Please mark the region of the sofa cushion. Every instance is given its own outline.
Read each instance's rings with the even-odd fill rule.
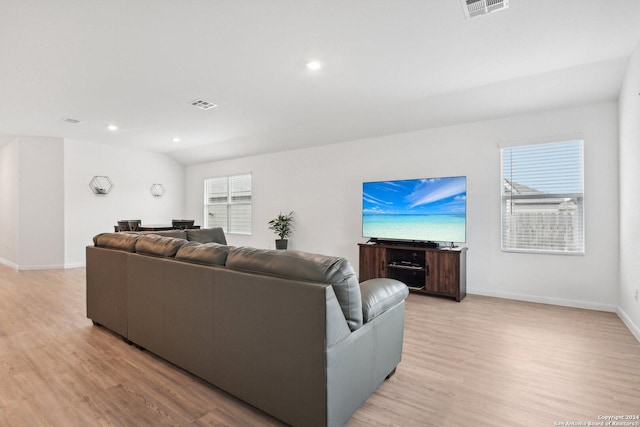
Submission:
[[[258,249],[248,247],[230,248],[226,263],[227,267],[263,274],[268,274],[286,278],[331,284],[349,326],[352,331],[361,327],[363,323],[362,310],[362,303],[359,284],[352,266],[346,259],[290,250],[285,251]]]
[[[383,278],[371,279],[361,283],[360,287],[362,298],[363,318],[364,324],[393,307],[405,299],[409,293],[408,287],[403,283],[395,279]]]
[[[125,233],[102,233],[94,236],[94,246],[121,250],[129,252],[134,252],[136,243],[139,236],[137,234]]]
[[[105,234],[109,234],[107,233],[101,233],[94,236],[93,239],[94,246],[98,246],[98,239]]]
[[[190,229],[186,230],[187,240],[202,243],[218,243],[223,245],[227,244],[226,238],[223,230],[220,226],[215,228],[195,229]]]
[[[225,265],[226,260],[229,252],[230,247],[216,243],[207,243],[203,244],[196,242],[190,242],[180,247],[177,252],[175,258],[179,260],[207,265]]]
[[[183,230],[164,230],[160,231],[151,231],[149,232],[145,231],[139,233],[144,234],[153,234],[165,237],[179,238],[181,239],[188,240],[187,237],[186,232]]]
[[[135,251],[138,253],[163,257],[174,257],[180,247],[181,247],[188,242],[183,239],[178,239],[170,237],[165,237],[152,234],[138,236],[135,247]]]

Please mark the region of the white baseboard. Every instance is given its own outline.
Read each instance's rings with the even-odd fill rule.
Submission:
[[[36,265],[20,266],[4,258],[0,257],[0,265],[4,265],[11,268],[22,271],[33,270],[63,269],[82,268],[86,267],[85,263],[70,263],[62,265]]]
[[[610,312],[616,312],[617,307],[613,305],[577,300],[573,300],[558,298],[537,296],[531,295],[478,289],[468,288],[467,293],[494,297],[508,299],[562,306]]]
[[[617,314],[623,322],[628,328],[638,341],[640,341],[640,328],[639,326],[634,324],[634,323],[631,319],[624,311],[621,307],[617,307],[616,312]]]
[[[65,267],[66,266],[57,264],[55,265],[36,265],[18,266],[18,270],[22,271],[33,270],[45,270],[64,269]]]
[[[4,258],[0,257],[0,264],[4,265],[6,266],[17,270],[19,266],[10,261]]]
[[[0,257],[0,264],[13,268],[20,271],[33,270],[42,270],[57,269],[61,269],[68,268],[64,265],[57,264],[53,265],[25,265],[27,266],[18,265],[6,259]]]
[[[86,265],[85,263],[68,263],[63,267],[66,269],[82,268],[86,267]]]

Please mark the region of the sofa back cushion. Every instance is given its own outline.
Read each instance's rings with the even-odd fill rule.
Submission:
[[[262,274],[267,274],[285,278],[330,284],[334,291],[350,329],[353,331],[361,327],[363,323],[362,304],[359,284],[352,266],[346,259],[289,250],[285,251],[258,249],[248,247],[230,248],[226,263],[226,267]]]
[[[216,243],[224,245],[228,244],[223,230],[220,226],[215,228],[193,229],[187,229],[186,232],[187,236],[187,240],[202,243]]]
[[[183,239],[187,240],[187,236],[186,231],[182,230],[161,230],[163,231],[159,231],[141,232],[141,234],[153,234],[165,237],[170,237]]]
[[[140,235],[137,240],[135,246],[135,250],[137,253],[162,257],[174,257],[180,247],[181,247],[188,242],[186,240],[169,237],[165,237],[151,234]]]
[[[135,252],[135,246],[139,236],[137,234],[125,233],[103,233],[96,235],[93,239],[95,246],[105,248],[122,250],[129,252]]]
[[[175,258],[179,260],[206,265],[217,265],[224,266],[229,252],[230,247],[216,243],[207,243],[203,244],[196,242],[190,242],[180,247],[177,252]]]

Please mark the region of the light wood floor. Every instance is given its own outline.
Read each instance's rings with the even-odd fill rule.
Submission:
[[[378,389],[348,423],[354,426],[553,426],[555,421],[598,421],[598,415],[640,414],[640,345],[615,314],[489,298],[471,295],[461,302],[410,294],[407,304],[404,357],[395,375]],[[18,272],[0,265],[0,426],[148,426],[173,425],[260,426],[281,425],[278,421],[169,364],[122,341],[102,328],[94,327],[85,316],[85,269]]]

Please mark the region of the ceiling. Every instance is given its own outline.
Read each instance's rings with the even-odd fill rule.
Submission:
[[[185,165],[332,143],[394,133],[617,99],[627,60],[640,39],[640,0],[511,0],[508,9],[466,21],[460,0],[4,0],[0,0],[0,145],[19,135],[59,137],[165,152]],[[219,105],[204,111],[189,105],[199,98]],[[304,66],[312,58],[325,64],[315,73]],[[79,119],[77,124],[64,123],[63,118]],[[117,124],[118,131],[108,131],[107,124]]]

